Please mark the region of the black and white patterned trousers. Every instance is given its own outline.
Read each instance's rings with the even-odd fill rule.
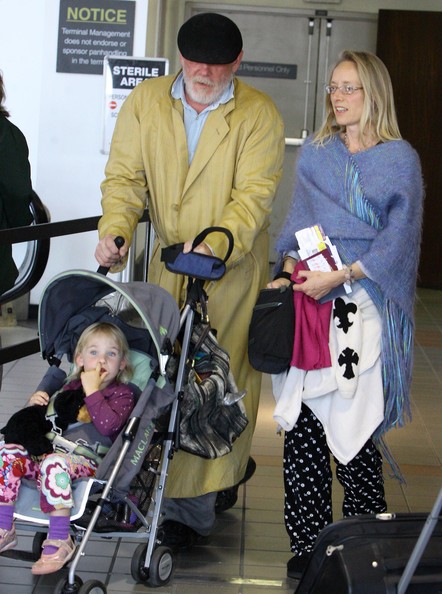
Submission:
[[[290,538],[291,549],[296,555],[311,551],[321,529],[333,521],[332,514],[332,472],[330,462],[330,454],[322,424],[304,403],[299,418],[294,428],[285,434],[284,451],[284,466],[285,504],[284,513],[286,529]],[[346,465],[341,464],[335,458],[337,478],[344,489],[343,516],[349,516],[368,513],[378,513],[386,511],[381,455],[370,439],[355,457]]]

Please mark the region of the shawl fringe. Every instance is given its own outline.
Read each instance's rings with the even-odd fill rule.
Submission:
[[[382,456],[388,463],[390,467],[392,472],[389,473],[390,478],[394,478],[398,480],[400,484],[406,485],[405,479],[401,471],[399,466],[395,460],[393,455],[389,447],[386,442],[384,437],[377,438],[373,436],[373,441],[380,452]]]
[[[411,421],[411,411],[410,392],[413,358],[413,324],[399,307],[392,300],[385,299],[384,304],[382,342],[383,383],[384,387],[385,407],[384,421],[376,432],[381,435],[393,427],[403,427],[407,421]]]
[[[383,229],[379,215],[370,203],[365,197],[361,182],[359,169],[351,158],[346,165],[345,180],[349,210],[361,220],[371,225],[374,229],[378,230]]]
[[[382,367],[385,407],[384,420],[374,433],[373,439],[392,469],[393,477],[397,478],[401,484],[405,483],[403,476],[385,440],[385,435],[390,429],[402,427],[412,419],[410,392],[412,374],[413,352],[413,323],[397,305],[390,300],[384,300],[382,343]]]

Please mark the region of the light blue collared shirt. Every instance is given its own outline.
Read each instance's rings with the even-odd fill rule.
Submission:
[[[189,164],[192,162],[200,136],[209,112],[218,108],[220,104],[224,104],[233,98],[233,92],[234,86],[232,81],[222,94],[218,100],[207,107],[199,114],[188,103],[185,97],[183,73],[180,73],[172,87],[171,94],[176,99],[181,99],[184,107],[184,122],[187,140]]]

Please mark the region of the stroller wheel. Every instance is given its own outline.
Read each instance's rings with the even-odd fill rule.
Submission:
[[[131,570],[131,574],[135,581],[145,583],[152,587],[158,587],[166,585],[169,581],[172,575],[174,566],[172,551],[168,547],[160,546],[153,551],[149,567],[145,567],[145,561],[147,549],[147,545],[140,545],[137,548],[132,559]]]
[[[155,549],[152,555],[150,566],[150,570],[149,585],[156,587],[164,586],[168,583],[172,575],[174,567],[173,556],[171,549],[164,546],[160,546]]]
[[[79,590],[79,594],[106,594],[107,590],[104,584],[97,580],[89,580],[82,585]]]
[[[147,548],[147,545],[140,544],[136,549],[132,558],[131,567],[131,573],[134,580],[138,582],[146,583],[149,579],[150,574],[149,569],[144,566]]]
[[[82,579],[74,575],[74,584],[69,584],[68,577],[66,576],[59,580],[54,590],[54,594],[79,594],[83,583]]]
[[[35,558],[35,559],[39,559],[41,555],[42,551],[42,546],[44,541],[47,537],[47,533],[45,532],[36,532],[33,539],[32,546],[32,553]]]

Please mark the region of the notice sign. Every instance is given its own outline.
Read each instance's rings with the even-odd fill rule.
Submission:
[[[92,74],[102,74],[104,57],[108,55],[115,55],[130,56],[133,52],[133,41],[136,1],[120,0],[60,0],[59,28],[56,72]]]
[[[123,103],[132,90],[141,82],[147,79],[154,78],[168,74],[169,62],[166,58],[157,58],[113,57],[107,56],[104,61],[105,96],[103,153],[108,155],[116,120]]]

